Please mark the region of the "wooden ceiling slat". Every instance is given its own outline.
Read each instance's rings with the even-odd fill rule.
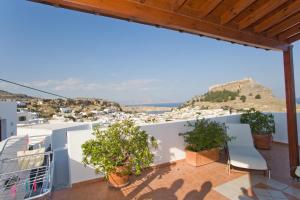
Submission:
[[[286,40],[291,37],[295,35],[300,33],[300,24],[297,24],[297,25],[293,27],[278,35],[278,39],[281,40]]]
[[[222,1],[223,0],[205,0],[205,2],[204,2],[199,10],[199,16],[197,17],[203,18],[205,17],[213,11]]]
[[[296,42],[294,41],[300,40],[300,34],[296,34],[298,35],[295,35],[288,39],[288,42],[291,43]]]
[[[223,25],[230,22],[232,19],[238,15],[249,6],[257,0],[239,0],[238,2],[234,4],[232,8],[228,10],[223,14],[221,15],[220,19],[220,23]]]
[[[273,15],[269,17],[262,22],[255,26],[254,29],[255,32],[260,33],[266,30],[276,24],[282,21],[288,17],[294,14],[299,11],[300,11],[300,0],[296,0],[292,3],[288,4],[288,6],[281,10],[277,12]]]
[[[177,11],[189,0],[175,0],[173,7],[174,12],[175,11]]]
[[[300,12],[296,14],[285,20],[277,25],[276,25],[267,31],[267,36],[269,37],[273,37],[277,35],[282,32],[283,32],[288,29],[299,23],[300,23]]]
[[[255,10],[250,14],[239,22],[239,29],[244,29],[248,27],[260,19],[265,16],[270,12],[274,10],[286,2],[288,1],[286,0],[279,0],[273,1],[275,0],[269,0],[269,1],[262,5],[262,6]]]

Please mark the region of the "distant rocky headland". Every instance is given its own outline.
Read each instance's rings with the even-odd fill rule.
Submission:
[[[200,95],[198,95],[189,100],[182,105],[182,108],[187,107],[193,107],[197,106],[203,109],[231,109],[236,111],[240,111],[245,110],[250,108],[254,108],[261,111],[286,112],[285,100],[277,98],[273,95],[272,90],[260,84],[251,78],[246,78],[241,80],[233,81],[227,83],[214,85],[209,88],[207,93]],[[300,105],[297,105],[297,110],[300,111]]]

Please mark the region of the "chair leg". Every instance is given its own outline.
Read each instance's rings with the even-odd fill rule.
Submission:
[[[231,166],[229,160],[227,164],[227,169],[229,175],[231,172]]]

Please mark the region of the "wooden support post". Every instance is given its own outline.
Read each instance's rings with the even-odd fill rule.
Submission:
[[[293,61],[293,52],[292,50],[293,46],[289,46],[287,50],[283,52],[284,63],[285,85],[286,97],[287,119],[288,133],[289,151],[290,171],[290,175],[295,178],[295,170],[298,165],[299,167],[299,149],[298,144],[297,123],[296,103],[295,90],[294,72]]]

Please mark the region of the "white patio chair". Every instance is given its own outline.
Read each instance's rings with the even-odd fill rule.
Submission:
[[[262,155],[258,152],[254,146],[250,126],[247,124],[226,124],[227,128],[227,135],[234,138],[228,143],[228,156],[229,154],[228,163],[228,170],[229,174],[232,166],[239,168],[254,170],[262,170],[267,172],[269,179],[270,177],[270,171],[265,160]]]

